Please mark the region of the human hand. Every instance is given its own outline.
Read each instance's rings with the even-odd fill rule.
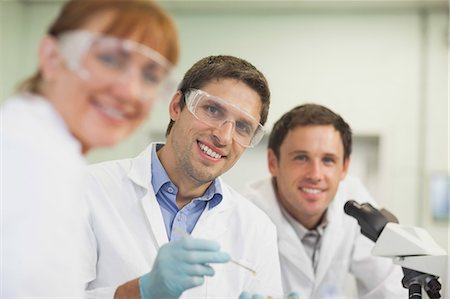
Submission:
[[[260,294],[255,294],[251,295],[250,293],[244,291],[240,294],[239,299],[264,299],[263,296],[259,295]]]
[[[292,292],[287,295],[286,299],[300,299],[300,295],[296,292]]]
[[[203,284],[204,280],[204,276],[214,276],[214,270],[208,263],[225,263],[229,261],[230,257],[227,253],[219,251],[220,247],[217,242],[208,240],[196,239],[190,237],[186,237],[166,244],[160,248],[151,271],[143,276],[139,280],[139,286],[142,299],[177,299],[186,290]]]
[[[242,292],[239,297],[239,299],[277,299],[277,298],[269,296],[264,297],[258,294],[254,294],[252,296],[250,293],[246,292]],[[283,298],[288,299],[300,299],[299,294],[296,292],[291,292],[285,297]]]

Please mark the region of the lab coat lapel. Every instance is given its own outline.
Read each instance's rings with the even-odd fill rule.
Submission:
[[[339,211],[339,202],[338,198],[335,198],[330,206],[329,206],[327,214],[328,219],[328,223],[324,233],[323,240],[321,245],[319,263],[317,267],[316,280],[316,285],[319,285],[325,277],[325,275],[329,270],[331,263],[336,256],[338,247],[335,243],[335,240],[340,240],[343,236],[344,232],[342,229],[342,220],[343,212]]]
[[[232,208],[234,204],[228,189],[224,186],[222,187],[223,193],[223,197],[221,203],[215,207],[211,209],[209,208],[210,201],[208,203],[196,224],[194,229],[191,236],[203,238],[211,240],[219,240],[221,235],[223,235],[228,229],[229,218],[232,212]],[[223,182],[219,179],[221,184]]]
[[[283,218],[280,223],[276,224],[278,228],[279,240],[278,242],[279,250],[284,259],[287,259],[291,265],[299,271],[303,273],[310,281],[314,281],[314,272],[311,261],[306,252],[303,245],[295,232],[292,227],[287,220]]]
[[[259,197],[262,201],[258,203],[258,206],[265,211],[277,228],[279,252],[280,252],[280,256],[289,261],[290,265],[298,270],[298,271],[303,273],[310,281],[314,281],[314,273],[311,262],[300,240],[292,227],[284,216],[282,212],[276,197],[271,180],[268,180],[258,185],[253,186],[261,192]]]
[[[155,242],[158,248],[168,242],[168,239],[160,207],[156,199],[152,184],[151,183],[151,153],[152,147],[157,145],[153,143],[145,149],[140,155],[133,159],[130,171],[128,175],[130,179],[136,184],[136,189],[137,195],[141,200],[141,204],[147,218],[149,225],[149,227]]]

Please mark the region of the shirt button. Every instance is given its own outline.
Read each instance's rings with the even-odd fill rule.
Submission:
[[[171,187],[168,187],[167,191],[170,193],[173,193],[174,191],[175,190]]]

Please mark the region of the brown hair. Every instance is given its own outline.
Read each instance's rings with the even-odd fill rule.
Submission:
[[[92,18],[105,11],[110,11],[115,14],[109,25],[105,29],[103,33],[113,35],[120,38],[125,38],[129,35],[136,32],[140,33],[140,42],[154,49],[163,55],[173,64],[178,63],[179,48],[177,31],[174,23],[170,16],[155,3],[150,0],[70,0],[62,8],[59,15],[49,28],[47,32],[50,36],[57,37],[67,31],[79,29]],[[19,90],[35,93],[40,93],[39,87],[42,79],[39,69],[34,75],[19,85]]]
[[[244,83],[259,94],[261,102],[260,123],[264,125],[267,119],[270,103],[270,92],[267,80],[261,72],[254,66],[246,60],[232,56],[224,55],[206,57],[195,63],[185,74],[178,88],[183,94],[183,98],[179,103],[180,108],[183,109],[185,104],[184,95],[190,89],[201,89],[202,87],[215,80],[226,79],[235,79]],[[166,131],[166,137],[170,132],[174,122],[171,119]]]
[[[326,107],[316,104],[305,104],[296,107],[284,114],[274,125],[269,137],[268,148],[272,150],[277,158],[279,160],[280,151],[280,147],[289,131],[297,127],[301,127],[317,125],[331,125],[339,132],[344,150],[344,161],[348,160],[350,157],[352,149],[352,131],[349,125],[342,117]]]

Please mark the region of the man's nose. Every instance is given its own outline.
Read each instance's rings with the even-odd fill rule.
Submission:
[[[216,136],[220,144],[225,145],[230,144],[232,143],[234,128],[234,122],[230,120],[223,122],[220,126],[215,128],[213,132],[214,136]]]
[[[317,182],[318,180],[319,182],[322,178],[323,173],[322,166],[320,162],[321,161],[311,161],[311,163],[309,165],[308,172],[307,174],[309,179],[310,179]]]

